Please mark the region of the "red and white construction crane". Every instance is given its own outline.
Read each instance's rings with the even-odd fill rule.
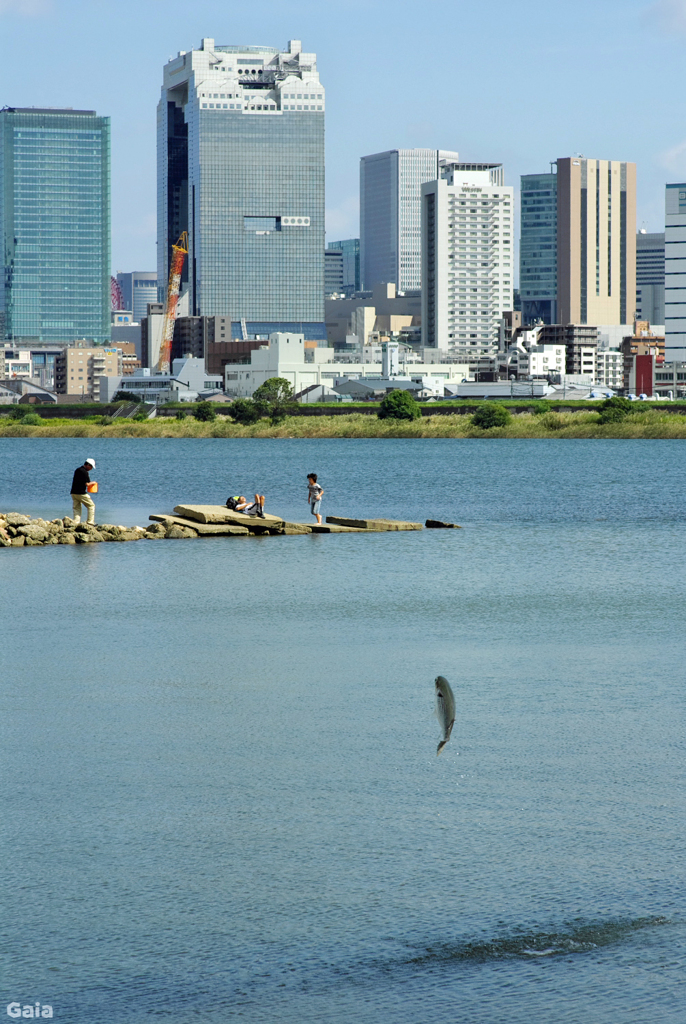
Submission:
[[[172,245],[172,255],[166,303],[157,372],[166,374],[170,373],[170,363],[173,335],[180,289],[182,269],[185,257],[188,252],[188,233],[183,232],[175,245]]]

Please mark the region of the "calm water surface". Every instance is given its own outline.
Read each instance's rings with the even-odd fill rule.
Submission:
[[[0,445],[0,508],[50,517],[69,513],[71,471],[89,455],[97,459],[99,521],[140,523],[182,501],[223,502],[228,493],[266,491],[269,509],[306,521],[306,473],[317,471],[325,489],[324,512],[457,520],[464,530],[393,534],[249,538],[0,550],[4,905],[2,1003],[50,1003],[62,1024],[130,1024],[150,1020],[279,1024],[680,1024],[686,1021],[683,791],[686,445],[679,441],[227,440],[2,439]],[[455,690],[458,713],[452,740],[437,759],[432,678],[444,673]]]

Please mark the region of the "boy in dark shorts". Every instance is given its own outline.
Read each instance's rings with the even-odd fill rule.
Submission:
[[[320,511],[321,500],[324,492],[322,487],[317,482],[317,474],[312,473],[307,476],[308,482],[308,501],[310,504],[311,514],[315,516],[317,520],[317,524],[321,526],[322,518]]]

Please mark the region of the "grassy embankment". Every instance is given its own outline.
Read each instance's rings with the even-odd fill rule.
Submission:
[[[636,438],[669,439],[686,438],[686,416],[676,415],[661,408],[641,404],[620,422],[600,424],[598,412],[587,409],[561,412],[550,411],[537,415],[527,412],[515,414],[507,426],[484,431],[473,426],[469,415],[435,415],[412,421],[379,420],[375,415],[356,413],[333,416],[295,416],[273,426],[266,418],[251,426],[239,426],[223,415],[212,422],[200,422],[192,417],[177,419],[162,417],[147,421],[120,420],[114,423],[102,423],[100,416],[80,419],[50,419],[35,427],[0,416],[0,437],[48,437],[239,438],[253,437],[262,438],[399,438]]]

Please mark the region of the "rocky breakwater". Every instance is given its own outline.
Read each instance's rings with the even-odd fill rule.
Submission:
[[[85,523],[77,523],[69,517],[49,521],[18,513],[0,513],[0,547],[14,547],[45,546],[57,544],[81,544],[105,542],[124,542],[145,539],[177,539],[196,537],[197,533],[192,530],[179,527],[173,524],[168,526],[156,523],[145,529],[139,526],[131,527],[109,524],[90,525]]]

